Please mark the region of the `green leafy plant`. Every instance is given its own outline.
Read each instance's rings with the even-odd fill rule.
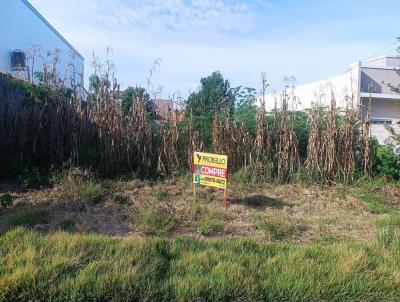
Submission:
[[[2,207],[6,208],[12,205],[14,198],[11,194],[6,193],[6,194],[1,195],[0,198],[0,203]]]
[[[400,155],[393,144],[386,145],[379,145],[375,147],[375,153],[373,157],[373,170],[376,174],[389,177],[399,181],[400,177]]]

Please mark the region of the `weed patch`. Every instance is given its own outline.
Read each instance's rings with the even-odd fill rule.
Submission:
[[[65,217],[63,218],[58,220],[56,223],[57,228],[64,231],[71,232],[75,230],[76,224],[76,220],[71,217]]]
[[[153,187],[153,193],[156,199],[159,200],[163,200],[167,199],[169,195],[164,185],[157,185]]]
[[[220,210],[212,209],[208,209],[201,217],[197,224],[197,233],[204,236],[211,236],[215,235],[220,231],[223,229],[223,221],[225,216],[223,212]]]
[[[175,217],[168,210],[159,208],[155,203],[151,203],[139,209],[139,212],[135,216],[135,222],[137,229],[147,235],[158,236],[162,236],[168,234],[174,227],[176,223]]]
[[[48,212],[44,210],[40,209],[22,209],[15,212],[11,213],[5,215],[4,220],[4,229],[7,230],[14,228],[18,226],[32,227],[37,224],[42,223],[48,223]]]
[[[256,226],[260,229],[265,233],[269,239],[274,240],[288,240],[295,239],[301,235],[306,229],[306,226],[296,222],[284,221],[274,220],[270,220],[261,223]]]
[[[58,182],[56,189],[55,196],[58,201],[65,202],[76,202],[91,203],[95,204],[100,202],[105,194],[105,190],[100,184],[93,180],[93,178],[88,171],[77,169],[67,170]]]

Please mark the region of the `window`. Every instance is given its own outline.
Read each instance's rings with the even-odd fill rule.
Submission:
[[[391,119],[387,119],[373,118],[371,120],[371,124],[380,125],[390,125],[392,124],[392,120]]]
[[[26,61],[25,54],[23,51],[19,50],[14,50],[11,54],[11,66],[13,70],[24,70],[26,66]]]

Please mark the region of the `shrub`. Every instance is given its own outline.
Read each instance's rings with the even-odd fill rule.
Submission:
[[[396,150],[395,146],[391,144],[386,145],[382,145],[374,146],[373,151],[374,149],[373,160],[373,170],[377,175],[387,176],[396,180],[400,180],[400,154]]]
[[[10,194],[7,193],[0,196],[0,202],[1,206],[5,208],[11,206],[13,202],[14,197]]]
[[[78,188],[78,193],[79,199],[84,200],[82,201],[88,202],[97,203],[101,201],[101,198],[103,194],[103,190],[100,184],[96,183],[92,181],[88,181],[84,183]]]
[[[49,181],[48,174],[48,170],[44,168],[43,169],[36,167],[32,167],[30,168],[24,168],[18,178],[20,184],[23,189],[34,189],[42,187],[40,186],[48,185]]]

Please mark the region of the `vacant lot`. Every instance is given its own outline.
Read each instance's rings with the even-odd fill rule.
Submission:
[[[381,180],[358,183],[350,187],[337,186],[326,188],[301,184],[280,185],[272,184],[246,184],[239,181],[231,181],[229,192],[230,207],[226,212],[223,208],[222,191],[200,187],[194,200],[189,176],[162,182],[147,182],[135,179],[98,181],[78,169],[64,175],[53,188],[23,192],[9,184],[2,184],[0,194],[5,202],[0,211],[0,300],[114,301],[137,300],[261,301],[268,300],[335,300],[398,301],[400,297],[400,188],[395,184]]]
[[[368,241],[375,237],[377,223],[396,214],[400,207],[400,189],[394,184],[380,180],[358,183],[350,187],[338,186],[327,188],[297,184],[280,185],[274,184],[245,184],[238,182],[231,182],[228,194],[230,205],[226,212],[223,207],[223,190],[208,188],[198,188],[196,201],[193,197],[193,190],[189,177],[162,182],[145,182],[137,179],[97,181],[78,169],[68,172],[53,188],[49,189],[19,192],[17,187],[1,186],[2,194],[7,193],[12,196],[12,204],[0,212],[0,230],[3,232],[18,226],[34,229],[45,233],[61,229],[70,232],[88,232],[116,236],[151,236],[174,237],[181,235],[199,239],[237,237],[252,238],[263,241],[281,241],[301,243],[330,243],[349,240]]]

